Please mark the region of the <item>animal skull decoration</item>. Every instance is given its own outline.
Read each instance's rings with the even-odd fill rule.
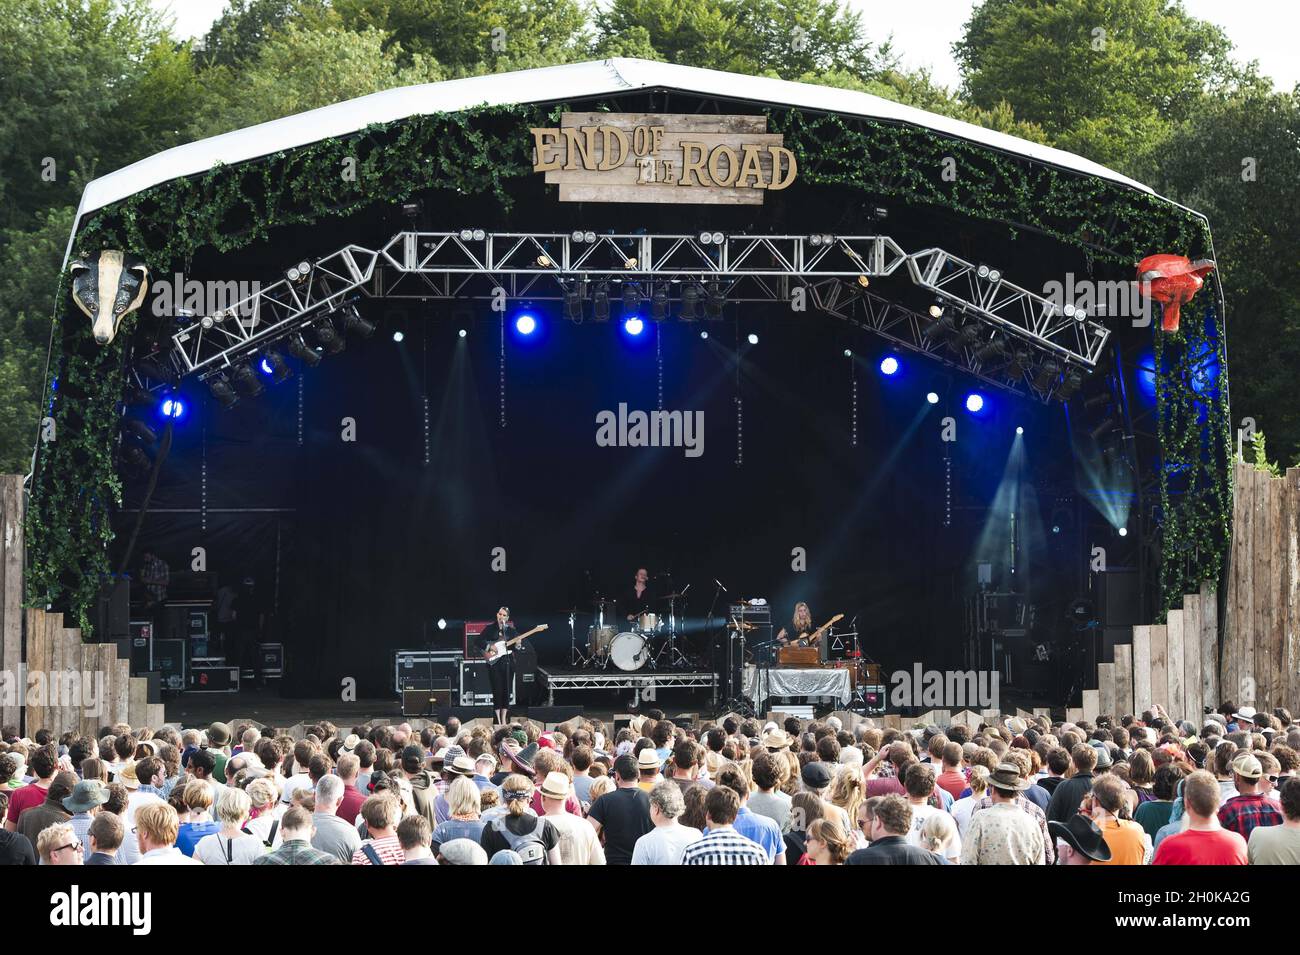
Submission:
[[[94,340],[101,346],[110,344],[116,335],[123,318],[142,304],[148,289],[149,272],[146,266],[141,260],[117,250],[104,250],[95,258],[75,259],[71,264],[73,298],[77,305],[92,321]]]

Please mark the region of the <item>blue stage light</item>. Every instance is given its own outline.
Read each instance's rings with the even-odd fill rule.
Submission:
[[[1019,435],[1023,435],[1024,431],[1023,427],[1021,426],[1017,426],[1016,430],[1016,434]]]
[[[624,329],[629,335],[636,336],[640,335],[644,328],[644,323],[640,317],[635,315],[628,318],[624,321]]]
[[[1123,537],[1127,536],[1128,532],[1126,527],[1122,526],[1118,528],[1118,532],[1119,536]]]
[[[939,395],[935,392],[932,391],[927,393],[926,399],[928,403],[933,404],[937,404],[939,400]]]
[[[467,337],[467,330],[464,328],[460,328],[458,334],[461,339]]]
[[[887,376],[893,376],[900,370],[900,364],[898,360],[895,356],[890,355],[882,359],[879,366],[881,373]]]
[[[700,339],[707,340],[709,337],[709,333],[706,331],[700,331]]]
[[[537,320],[531,313],[525,312],[518,315],[515,320],[515,328],[521,334],[527,336],[533,334],[537,327]]]
[[[965,402],[965,406],[968,411],[973,414],[978,414],[984,409],[985,403],[985,398],[980,394],[976,392],[968,394]]]
[[[752,346],[758,344],[759,340],[757,334],[752,333],[748,335],[748,343]]]
[[[404,340],[404,333],[400,330],[393,332],[392,337],[393,341],[399,343]]]
[[[182,399],[175,397],[168,397],[163,400],[160,406],[161,414],[166,418],[173,420],[180,420],[185,416],[186,410],[186,404]]]

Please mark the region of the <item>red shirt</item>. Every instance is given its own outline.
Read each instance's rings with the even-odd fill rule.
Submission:
[[[956,800],[961,798],[961,793],[968,787],[968,782],[964,774],[958,769],[944,771],[936,778],[936,785],[946,791]]]
[[[336,811],[336,815],[350,824],[354,823],[366,798],[353,784],[346,784],[339,807]]]
[[[19,817],[24,810],[39,805],[45,801],[47,794],[47,788],[32,783],[11,792],[7,815],[7,819],[16,825]]]
[[[895,777],[880,777],[867,780],[866,787],[866,793],[867,797],[891,795],[906,795],[906,790],[902,783]]]
[[[1248,865],[1246,841],[1236,833],[1220,829],[1213,831],[1189,830],[1165,838],[1160,844],[1153,861],[1154,865]]]
[[[571,788],[565,802],[565,811],[570,814],[581,817],[582,813],[581,805],[572,789]],[[534,792],[530,805],[535,814],[539,816],[543,816],[542,797],[540,786]]]

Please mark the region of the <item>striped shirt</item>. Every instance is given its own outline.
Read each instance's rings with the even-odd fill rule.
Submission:
[[[682,865],[769,865],[771,861],[763,847],[738,833],[732,825],[718,827],[712,825],[703,837],[683,850]]]
[[[398,837],[394,835],[386,838],[364,840],[361,847],[354,852],[351,861],[351,865],[373,865],[365,850],[367,846],[372,848],[380,859],[382,865],[398,865],[405,861],[405,856]]]

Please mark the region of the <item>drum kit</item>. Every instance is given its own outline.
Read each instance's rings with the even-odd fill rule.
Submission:
[[[640,614],[623,627],[617,621],[615,601],[601,596],[594,598],[592,615],[595,619],[588,629],[585,652],[576,640],[576,609],[570,612],[571,646],[571,665],[607,670],[612,667],[623,672],[634,672],[644,669],[670,669],[688,666],[689,662],[678,645],[680,634],[678,606],[685,596],[685,590],[661,597],[659,602],[667,604],[667,616],[648,611]]]

